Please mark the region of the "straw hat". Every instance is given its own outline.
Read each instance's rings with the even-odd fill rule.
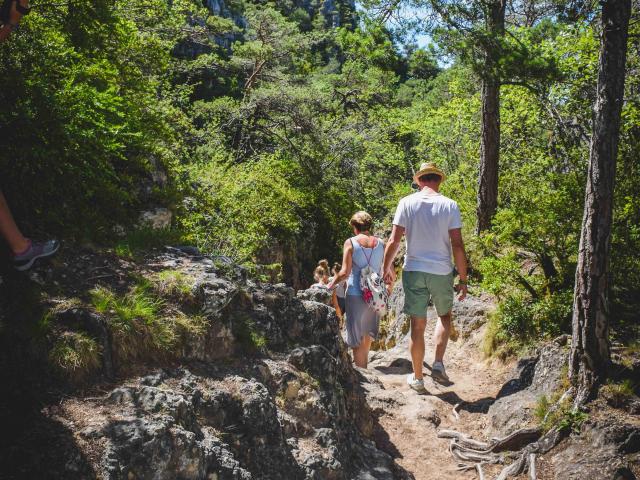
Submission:
[[[432,173],[440,176],[443,182],[447,178],[443,171],[436,166],[434,162],[426,162],[421,164],[420,168],[414,175],[413,179],[416,184],[418,183],[418,178],[424,175]]]

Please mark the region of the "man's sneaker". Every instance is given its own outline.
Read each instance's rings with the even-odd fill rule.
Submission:
[[[14,255],[13,260],[14,267],[19,271],[25,271],[31,268],[36,260],[52,256],[58,251],[60,244],[57,240],[49,240],[44,242],[32,242],[26,251],[18,255]]]
[[[449,378],[446,373],[445,368],[442,362],[437,361],[433,363],[432,370],[432,378],[440,383],[448,383],[450,382]]]
[[[423,394],[427,392],[424,386],[424,383],[422,379],[419,380],[415,378],[415,377],[414,373],[412,373],[407,376],[407,384],[414,390],[419,393]]]

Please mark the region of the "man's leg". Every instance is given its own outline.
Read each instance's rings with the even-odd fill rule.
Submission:
[[[427,279],[435,308],[439,318],[437,322],[434,334],[436,347],[435,352],[435,358],[432,369],[432,378],[444,383],[449,381],[445,371],[443,360],[451,331],[451,323],[454,291],[453,286],[453,275],[440,275],[430,274]]]
[[[425,351],[425,345],[424,336],[426,325],[426,317],[421,317],[411,316],[411,336],[410,349],[415,380],[421,380],[423,377],[423,366]]]
[[[426,283],[426,274],[418,271],[403,271],[402,277],[403,287],[405,295],[403,312],[409,316],[411,320],[411,335],[410,350],[415,380],[422,380],[423,376],[423,365],[425,349],[424,334],[426,326],[426,312],[429,299],[429,293]]]
[[[451,327],[451,311],[445,315],[440,316],[436,324],[434,335],[436,344],[435,357],[435,362],[443,362],[443,359],[449,339]]]
[[[16,224],[10,211],[7,203],[1,191],[0,192],[0,233],[5,239],[14,254],[18,254],[24,252],[29,248],[29,240],[22,235]]]

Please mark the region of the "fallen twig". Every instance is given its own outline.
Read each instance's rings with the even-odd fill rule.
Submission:
[[[455,404],[453,408],[453,413],[456,420],[459,420],[460,418],[460,414],[459,416],[458,410],[462,405],[465,402],[460,402],[456,404]]]

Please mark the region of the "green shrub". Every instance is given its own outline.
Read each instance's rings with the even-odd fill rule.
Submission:
[[[531,309],[531,303],[519,297],[513,296],[509,296],[499,304],[497,315],[498,321],[498,326],[505,339],[523,340],[528,338],[534,330],[532,307]]]
[[[517,294],[510,295],[501,301],[496,312],[490,317],[483,347],[484,352],[487,356],[496,354],[503,358],[512,354],[523,347],[540,340],[552,338],[569,329],[570,324],[572,293],[567,291],[545,296],[534,301]]]

